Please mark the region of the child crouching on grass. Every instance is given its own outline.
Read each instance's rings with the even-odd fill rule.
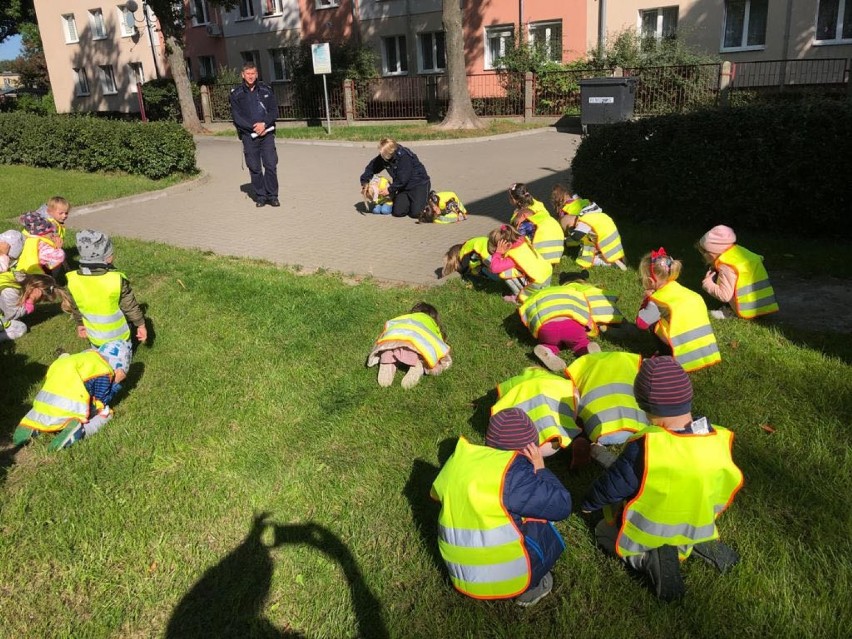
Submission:
[[[17,270],[29,274],[49,274],[48,272],[59,271],[65,262],[65,253],[62,248],[63,242],[57,225],[47,220],[38,210],[23,214],[20,218],[20,222],[24,228],[24,241],[22,250],[17,263]]]
[[[492,255],[490,267],[491,272],[497,274],[510,269],[520,270],[526,283],[523,288],[515,294],[504,296],[504,300],[512,303],[523,302],[529,295],[550,285],[553,272],[552,265],[537,252],[529,241],[514,228],[508,225],[502,225],[489,233],[488,250]]]
[[[558,213],[559,222],[567,235],[581,247],[575,262],[582,268],[586,269],[596,266],[616,266],[623,271],[627,268],[624,262],[624,252],[619,231],[611,217],[602,211],[598,205],[571,193],[563,184],[556,184],[552,191],[552,202]]]
[[[492,256],[488,248],[488,236],[478,236],[468,240],[463,244],[455,244],[445,253],[442,271],[442,277],[446,277],[455,272],[459,273],[462,277],[473,276],[480,276],[492,280],[503,280],[515,296],[527,285],[522,272],[517,269],[511,268],[496,274],[491,272],[490,267]]]
[[[109,404],[121,388],[120,384],[126,377],[131,358],[130,344],[121,340],[105,343],[99,349],[91,349],[72,355],[62,354],[48,369],[44,383],[34,400],[32,409],[23,417],[13,436],[13,445],[21,445],[41,432],[58,433],[48,446],[48,450],[54,451],[69,447],[81,439],[96,434],[112,417],[113,412]]]
[[[16,275],[12,272],[0,273],[0,342],[8,340],[14,340],[23,336],[28,330],[27,325],[21,320],[24,316],[33,313],[37,302],[44,301],[54,302],[59,300],[63,311],[71,313],[72,303],[67,292],[63,289],[56,286],[56,281],[49,275],[28,275],[20,274]]]
[[[431,305],[424,302],[419,302],[413,306],[409,313],[390,320],[386,323],[381,334],[377,339],[367,359],[367,367],[378,366],[378,384],[383,387],[391,386],[398,367],[408,368],[400,384],[405,389],[410,389],[417,385],[423,375],[438,375],[451,366],[450,346],[445,342],[446,333],[441,324],[437,310]]]

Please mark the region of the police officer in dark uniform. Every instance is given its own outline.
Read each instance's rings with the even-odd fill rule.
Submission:
[[[426,205],[431,186],[430,178],[425,167],[414,153],[391,138],[383,138],[379,144],[379,154],[366,167],[360,178],[362,192],[373,176],[386,170],[393,180],[386,191],[380,194],[390,196],[393,201],[392,216],[397,217],[409,216],[417,219]]]
[[[245,160],[249,170],[257,208],[268,204],[275,207],[280,206],[278,194],[277,164],[278,160],[274,132],[278,110],[277,99],[272,89],[268,84],[258,81],[258,73],[255,63],[249,62],[243,65],[241,76],[244,82],[231,90],[230,99],[233,120],[243,145]]]

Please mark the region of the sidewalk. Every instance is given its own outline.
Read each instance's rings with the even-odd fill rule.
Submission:
[[[486,139],[414,142],[410,146],[429,170],[434,190],[452,190],[459,194],[471,215],[467,221],[451,225],[417,225],[413,219],[360,214],[359,176],[370,159],[375,156],[377,143],[343,143],[278,141],[281,208],[257,208],[248,196],[249,176],[243,166],[240,141],[232,138],[197,138],[198,164],[205,177],[187,185],[97,206],[76,208],[70,222],[76,228],[92,227],[115,235],[213,251],[219,254],[264,259],[278,264],[297,265],[308,271],[322,268],[347,274],[370,275],[380,279],[422,285],[438,284],[435,272],[449,246],[486,233],[509,218],[511,212],[505,191],[516,181],[526,182],[534,196],[548,204],[552,184],[568,179],[570,163],[579,142],[579,136],[547,129]]]

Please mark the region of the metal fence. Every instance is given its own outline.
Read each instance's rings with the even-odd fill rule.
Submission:
[[[624,70],[625,75],[637,78],[634,112],[639,115],[645,115],[683,112],[715,105],[719,96],[721,64],[649,67]]]

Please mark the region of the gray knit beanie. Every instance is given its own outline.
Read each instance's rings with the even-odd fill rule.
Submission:
[[[101,232],[89,229],[85,229],[76,234],[76,242],[79,254],[79,260],[81,264],[101,264],[106,263],[106,260],[113,255],[113,246],[109,237]]]

